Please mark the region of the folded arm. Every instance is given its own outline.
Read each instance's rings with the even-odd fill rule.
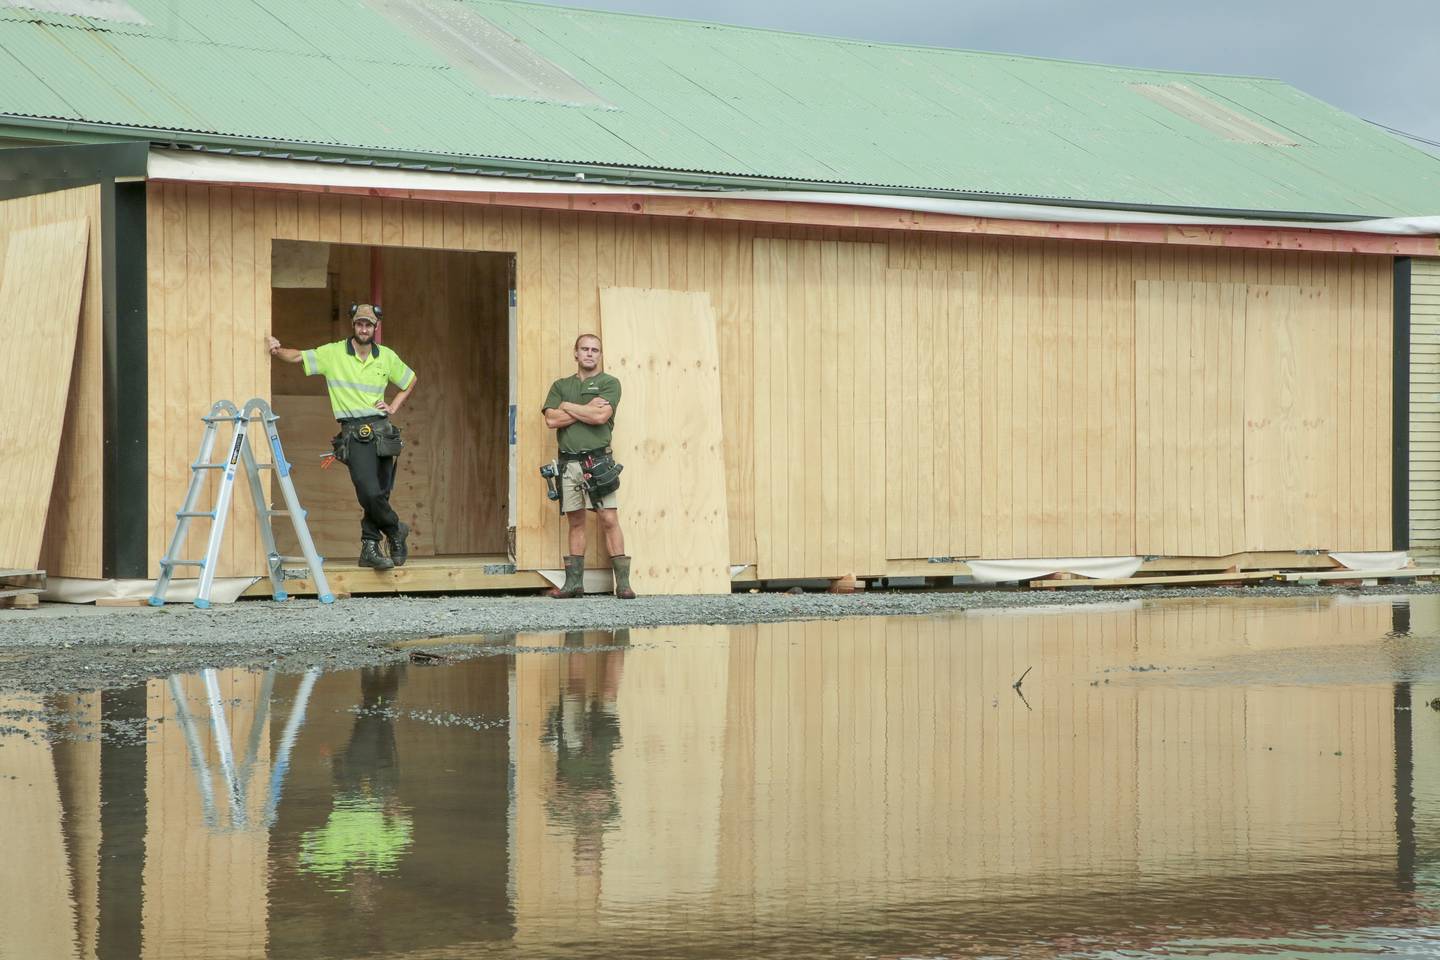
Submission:
[[[563,413],[571,417],[573,422],[580,422],[592,425],[601,425],[607,423],[613,415],[614,409],[610,402],[602,397],[596,397],[584,405],[568,402],[562,402],[559,409]]]
[[[547,428],[558,429],[571,425],[577,422],[576,418],[558,408],[547,408],[542,411]]]

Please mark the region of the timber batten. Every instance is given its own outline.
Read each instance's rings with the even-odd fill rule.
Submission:
[[[519,338],[517,565],[523,571],[560,566],[560,523],[533,472],[553,443],[535,411],[551,379],[572,369],[571,343],[583,331],[601,330],[599,290],[617,285],[708,293],[714,303],[719,344],[731,563],[757,563],[759,576],[883,575],[889,563],[937,556],[1221,555],[1247,550],[1376,550],[1389,548],[1391,259],[1363,255],[1131,245],[688,220],[153,182],[148,186],[150,302],[151,372],[150,555],[152,566],[163,547],[168,505],[180,500],[198,412],[216,395],[269,396],[271,369],[262,341],[271,328],[270,246],[274,239],[515,255]],[[1303,342],[1276,398],[1267,399],[1269,343]],[[226,573],[258,572],[258,543],[242,515]],[[1297,491],[1301,502],[1323,506],[1319,520],[1295,508],[1243,521],[1269,498]],[[1282,465],[1293,448],[1311,458],[1304,477],[1287,476]],[[1282,487],[1236,478],[1241,456]],[[793,280],[775,287],[776,264]]]

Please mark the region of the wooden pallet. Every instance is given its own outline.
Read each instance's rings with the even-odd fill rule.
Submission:
[[[1249,583],[1276,579],[1279,574],[1276,570],[1164,576],[1152,576],[1108,579],[1088,579],[1084,578],[1068,579],[1033,580],[1028,584],[1034,589],[1097,588],[1121,588],[1159,585],[1176,586],[1219,585]]]
[[[0,608],[31,609],[38,607],[40,593],[44,590],[46,582],[46,574],[45,570],[21,569],[0,569]]]

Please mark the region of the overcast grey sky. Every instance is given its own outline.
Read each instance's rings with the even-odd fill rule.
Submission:
[[[1204,0],[1181,3],[1176,0],[892,0],[883,3],[814,0],[568,0],[562,5],[704,20],[853,38],[1043,56],[1122,65],[1279,78],[1351,113],[1440,143],[1440,0]]]

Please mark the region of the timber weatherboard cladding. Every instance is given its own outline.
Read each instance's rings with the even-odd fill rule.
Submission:
[[[532,470],[554,454],[537,409],[551,380],[571,370],[575,335],[602,329],[598,292],[608,285],[709,292],[718,323],[731,563],[759,563],[759,576],[883,575],[894,560],[927,560],[936,549],[989,558],[1153,554],[1214,557],[1234,550],[1253,492],[1279,499],[1293,486],[1326,508],[1319,528],[1288,510],[1262,527],[1272,549],[1376,550],[1389,548],[1391,258],[1341,254],[1091,243],[601,214],[152,182],[148,189],[151,372],[150,562],[158,562],[199,436],[199,417],[216,396],[269,396],[270,240],[276,238],[516,253],[519,323],[517,565],[526,570],[560,567],[561,524]],[[1282,392],[1278,412],[1234,394],[1238,373],[1212,381],[1222,357],[1235,357],[1234,316],[1215,307],[1225,284],[1245,289],[1245,335],[1271,321],[1255,290],[1319,291],[1323,350],[1309,349],[1294,382],[1341,378],[1341,398],[1317,411],[1318,426]],[[253,520],[240,510],[221,573],[252,574],[262,571]],[[1227,483],[1236,455],[1256,457],[1276,477],[1277,488]],[[1137,290],[1162,289],[1162,306],[1143,333],[1137,332]],[[1311,454],[1313,476],[1289,479],[1278,466],[1295,443]],[[1304,336],[1304,320],[1292,311],[1274,336]],[[1268,424],[1265,433],[1235,422],[1236,403]],[[1189,504],[1187,513],[1157,511],[1157,504]],[[756,257],[767,248],[772,269],[759,273]],[[777,293],[776,249],[787,280]],[[892,425],[905,432],[891,452]]]
[[[1410,332],[1409,519],[1410,547],[1415,553],[1440,554],[1440,259],[1412,258],[1410,262]]]

